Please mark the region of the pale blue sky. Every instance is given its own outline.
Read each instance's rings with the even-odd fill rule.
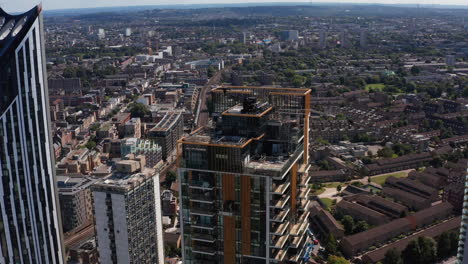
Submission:
[[[101,7],[112,6],[122,6],[145,5],[190,4],[224,3],[249,3],[272,2],[290,2],[287,0],[43,0],[43,6],[45,10],[56,9],[79,8]],[[317,1],[305,0],[289,0],[292,2],[303,2],[307,3],[314,2],[357,3],[371,3],[394,4],[411,4],[415,3],[422,4],[433,4],[456,5],[468,5],[468,0],[321,0]],[[31,7],[40,2],[40,0],[0,0],[0,7],[9,12],[17,12],[29,10]]]

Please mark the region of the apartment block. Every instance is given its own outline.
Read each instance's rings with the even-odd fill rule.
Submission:
[[[182,252],[184,263],[302,263],[302,252],[308,239],[307,230],[309,225],[307,208],[311,202],[307,198],[311,189],[305,184],[308,180],[309,115],[310,89],[247,87],[221,87],[212,90],[215,115],[213,127],[203,127],[180,140],[182,155],[179,177],[181,185],[180,198],[181,202]]]
[[[171,154],[177,146],[177,141],[182,137],[183,133],[183,115],[179,112],[170,112],[165,115],[155,127],[148,131],[147,136],[150,139],[155,140],[157,144],[161,146],[162,150],[162,157],[165,161]]]
[[[82,227],[84,225],[91,224],[93,219],[92,206],[91,185],[98,180],[96,180],[82,175],[69,175],[65,176],[57,176],[61,214],[62,220],[62,227],[64,232],[68,232],[76,228]]]
[[[162,230],[161,208],[159,186],[159,177],[154,169],[146,168],[138,164],[129,165],[126,160],[121,162],[127,162],[117,167],[117,171],[113,172],[110,176],[92,186],[93,204],[95,219],[95,229],[98,247],[100,263],[164,264],[164,252]]]

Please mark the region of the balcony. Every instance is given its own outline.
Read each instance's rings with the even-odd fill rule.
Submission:
[[[307,174],[303,173],[305,174],[302,174],[300,182],[297,184],[301,187],[304,187],[308,185],[311,179],[311,175]]]
[[[206,195],[204,194],[200,194],[192,193],[191,195],[190,193],[189,199],[190,201],[195,202],[205,203],[212,204],[215,202],[213,196],[210,194]]]
[[[298,219],[296,224],[292,225],[292,227],[290,231],[290,234],[293,236],[298,236],[307,230],[309,223],[308,216],[309,218],[310,213],[311,212],[307,211],[303,214],[302,214],[300,218]]]
[[[213,208],[191,208],[189,213],[191,214],[189,215],[198,215],[211,217],[215,216],[215,212],[214,212]]]
[[[256,160],[254,156],[249,163],[245,165],[245,172],[250,174],[263,175],[273,177],[274,180],[283,180],[288,171],[289,172],[293,164],[300,158],[303,153],[303,146],[302,144],[297,147],[295,152],[291,155],[286,157],[277,156],[265,157],[257,157]]]
[[[193,247],[192,248],[192,252],[195,253],[206,255],[213,256],[217,253],[216,252],[215,248],[211,247],[199,246],[195,246]]]
[[[286,209],[288,210],[281,211],[280,213],[273,215],[270,216],[271,221],[276,222],[284,222],[284,221],[288,215],[290,210],[291,209]]]
[[[292,242],[290,244],[290,248],[300,248],[300,247],[305,240],[307,239],[307,235],[306,232],[301,232],[303,233],[298,236],[294,236]]]
[[[281,236],[277,236],[276,238],[272,240],[271,247],[280,249],[284,248],[285,245],[288,240],[289,236],[288,234]]]
[[[284,222],[286,223],[282,223],[276,227],[272,232],[271,230],[271,235],[281,236],[284,235],[285,231],[286,231],[290,224],[289,222]]]
[[[311,201],[307,199],[302,199],[298,205],[298,210],[301,211],[306,211],[310,205]]]
[[[280,249],[274,256],[274,260],[279,262],[283,261],[286,255],[287,251],[287,250]]]
[[[189,184],[189,188],[194,189],[205,190],[210,191],[214,189],[213,185],[207,181],[204,181],[192,180],[190,186]]]
[[[305,187],[303,188],[301,188],[301,190],[298,196],[298,198],[303,199],[307,199],[309,194],[311,190],[311,188]]]
[[[217,240],[216,239],[213,235],[205,234],[192,234],[191,239],[195,241],[199,241],[209,243],[213,243]]]
[[[290,199],[290,198],[289,194],[288,196],[285,196],[280,199],[276,201],[272,201],[272,205],[269,206],[275,208],[280,209],[284,209],[284,208],[287,204]]]
[[[272,193],[273,194],[277,194],[281,195],[284,194],[284,193],[290,185],[290,182],[285,182],[285,183],[277,185],[274,189]]]
[[[215,229],[215,225],[212,224],[198,223],[195,222],[190,225],[192,229],[198,229],[209,230],[213,230]]]

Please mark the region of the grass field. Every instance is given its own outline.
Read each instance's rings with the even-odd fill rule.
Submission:
[[[324,193],[326,189],[324,188],[320,188],[322,189],[314,190],[312,193],[312,195],[319,195],[323,193],[323,191]]]
[[[346,184],[342,182],[330,182],[332,183],[327,183],[325,184],[325,188],[335,188],[340,185],[342,185],[343,188]]]
[[[378,84],[368,84],[365,86],[365,90],[369,91],[371,89],[375,91],[382,91],[384,87],[385,89],[385,84],[381,83],[376,83]]]
[[[399,173],[389,174],[380,176],[372,177],[371,178],[371,182],[378,183],[376,184],[383,185],[388,177],[392,176],[398,178],[407,177],[408,175],[409,174],[405,172],[401,172]]]
[[[320,199],[323,203],[324,205],[325,203],[326,208],[330,208],[332,205],[334,199],[326,198],[320,198]]]

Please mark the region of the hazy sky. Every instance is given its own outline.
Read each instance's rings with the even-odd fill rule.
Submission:
[[[415,3],[424,4],[439,4],[468,5],[468,0],[321,0],[317,1],[305,0],[43,0],[43,6],[45,10],[54,9],[79,8],[114,6],[148,5],[186,4],[228,3],[245,3],[268,2],[303,2],[307,3],[314,2],[357,3],[373,3],[396,4],[411,4]],[[11,12],[26,11],[36,4],[40,3],[40,0],[0,0],[0,6],[7,11]]]

